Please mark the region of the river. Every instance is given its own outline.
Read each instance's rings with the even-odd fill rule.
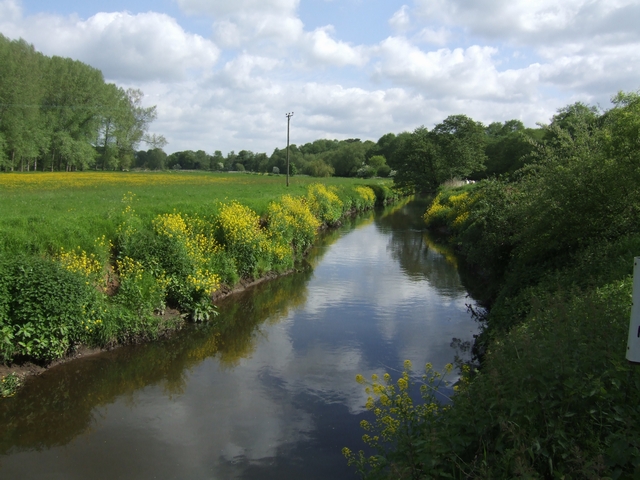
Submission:
[[[216,324],[193,325],[167,339],[103,353],[57,366],[30,380],[16,396],[0,401],[0,479],[357,479],[340,452],[345,445],[354,450],[362,448],[360,420],[369,414],[364,409],[366,395],[354,376],[388,372],[396,376],[406,358],[412,361],[418,374],[427,361],[439,369],[454,359],[453,338],[470,341],[478,328],[465,307],[472,302],[460,280],[455,258],[432,243],[419,220],[426,203],[416,200],[349,220],[340,228],[325,235],[311,251],[301,271],[259,285],[220,302]]]

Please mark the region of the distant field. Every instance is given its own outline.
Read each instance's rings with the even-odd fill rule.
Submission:
[[[290,177],[290,187],[286,187],[286,177],[232,173],[182,172],[40,172],[36,173],[0,173],[0,253],[13,253],[24,252],[50,254],[58,251],[60,247],[71,248],[79,246],[90,252],[97,237],[113,238],[123,206],[122,197],[130,192],[135,194],[134,208],[141,219],[152,219],[156,214],[174,211],[206,215],[215,212],[219,203],[236,200],[262,215],[270,202],[285,194],[305,195],[309,184],[321,182],[327,185],[345,186],[383,182],[390,185],[390,181],[343,178],[316,178],[301,176]]]

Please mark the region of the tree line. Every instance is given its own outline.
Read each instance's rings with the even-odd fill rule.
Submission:
[[[487,126],[464,115],[451,115],[430,131],[422,125],[412,132],[392,133],[385,134],[376,142],[358,139],[336,140],[320,139],[299,146],[292,144],[289,149],[290,173],[294,175],[298,173],[319,177],[335,176],[352,177],[394,176],[395,182],[418,190],[433,191],[444,181],[454,178],[475,180],[512,173],[523,167],[535,144],[543,139],[544,133],[541,128],[526,128],[519,119],[492,123]],[[286,173],[286,148],[276,148],[270,156],[265,153],[255,153],[249,150],[231,151],[225,157],[218,149],[211,155],[201,150],[197,151],[187,150],[168,155],[160,148],[136,152],[135,166],[139,168],[156,169],[185,169],[194,170],[272,172]]]
[[[56,56],[48,57],[23,40],[10,40],[0,34],[0,138],[0,170],[9,171],[49,170],[126,169],[132,166],[137,148],[142,140],[157,148],[167,145],[162,136],[147,135],[148,126],[156,117],[156,107],[142,107],[143,92],[134,88],[127,90],[105,81],[101,71],[79,61]]]

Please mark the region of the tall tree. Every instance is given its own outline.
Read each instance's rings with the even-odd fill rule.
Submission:
[[[367,146],[358,140],[344,140],[341,144],[339,148],[320,156],[335,169],[335,175],[340,176],[355,176],[359,168],[363,166],[365,161],[367,150]]]
[[[122,169],[128,169],[133,161],[134,155],[136,148],[142,140],[147,130],[149,125],[157,116],[156,106],[148,107],[143,107],[142,102],[144,95],[140,89],[127,89],[124,96],[121,100],[126,107],[127,114],[118,118],[118,122],[115,130],[116,143],[118,151],[118,167]]]
[[[432,191],[436,189],[439,184],[439,178],[440,176],[438,172],[440,159],[438,150],[429,131],[423,126],[416,129],[409,137],[404,140],[402,149],[394,158],[392,167],[396,170],[395,183],[422,191]]]
[[[105,84],[102,93],[102,107],[100,111],[100,121],[96,143],[96,147],[100,155],[99,162],[95,163],[97,168],[99,163],[102,170],[111,169],[115,169],[117,165],[118,151],[116,139],[116,129],[122,118],[127,116],[128,104],[124,101],[125,97],[125,93],[123,89],[113,84]]]
[[[4,138],[4,163],[6,169],[13,170],[21,165],[24,169],[24,160],[29,165],[30,160],[37,157],[43,147],[44,141],[42,126],[42,120],[39,107],[42,99],[42,87],[40,82],[41,58],[35,51],[34,47],[23,40],[11,41],[0,35],[0,131]]]
[[[537,132],[532,129],[526,129],[523,123],[518,120],[510,120],[503,123],[495,121],[486,127],[485,132],[487,137],[485,150],[486,158],[486,171],[477,173],[471,177],[477,179],[511,173],[523,167],[528,157],[534,149],[534,140],[536,136],[541,140],[544,132],[539,128]]]
[[[66,170],[86,168],[95,165],[95,150],[92,146],[99,125],[101,104],[104,81],[100,71],[78,61],[54,56],[48,63],[45,75],[47,88],[44,96],[43,105],[50,142],[49,151],[58,158],[59,167],[64,165]]]
[[[471,173],[483,170],[486,157],[484,151],[486,139],[483,125],[464,115],[452,115],[436,126],[431,133],[435,143],[439,148],[440,157],[437,181],[441,183],[448,179],[456,177],[461,178],[467,178]]]

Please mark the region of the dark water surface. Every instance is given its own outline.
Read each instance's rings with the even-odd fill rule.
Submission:
[[[459,280],[454,258],[439,251],[422,230],[420,218],[426,204],[415,201],[403,206],[362,217],[327,235],[309,255],[310,268],[253,288],[220,304],[218,321],[226,325],[221,332],[208,325],[185,329],[171,338],[146,345],[123,348],[56,367],[31,380],[16,397],[0,401],[0,479],[356,479],[341,453],[341,447],[362,448],[360,424],[367,395],[354,379],[356,375],[400,371],[404,360],[411,359],[417,371],[428,361],[440,370],[456,354],[450,346],[453,337],[470,341],[477,328],[464,306],[471,302]]]

